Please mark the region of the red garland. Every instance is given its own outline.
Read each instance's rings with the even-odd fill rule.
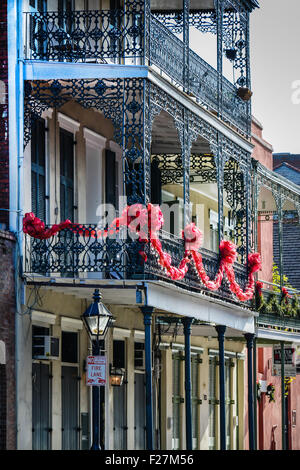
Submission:
[[[259,253],[253,253],[248,255],[248,264],[249,272],[247,289],[243,291],[236,281],[233,266],[237,256],[236,247],[232,242],[223,240],[220,244],[221,262],[215,280],[211,280],[207,275],[204,268],[201,254],[198,251],[202,244],[203,234],[193,223],[186,226],[182,233],[185,243],[185,255],[178,267],[172,266],[172,260],[170,255],[163,251],[159,236],[159,231],[165,222],[159,206],[148,204],[147,209],[141,204],[135,204],[125,208],[121,215],[112,222],[108,229],[96,231],[88,231],[81,225],[72,224],[69,219],[49,229],[45,229],[45,224],[32,213],[26,213],[23,222],[23,231],[34,238],[45,239],[55,235],[60,231],[67,228],[76,232],[83,236],[98,237],[106,237],[118,232],[122,226],[128,227],[131,232],[137,234],[140,242],[146,243],[150,240],[151,245],[158,255],[158,262],[170,278],[175,281],[183,279],[187,273],[189,264],[193,261],[199,277],[204,285],[211,290],[216,290],[220,288],[225,272],[229,282],[231,292],[237,296],[240,301],[247,301],[253,297],[255,285],[254,273],[261,269],[261,259]],[[145,263],[148,257],[143,250],[139,252]],[[288,296],[288,292],[283,292],[284,297]]]
[[[55,235],[60,231],[67,228],[70,228],[72,224],[70,220],[67,220],[58,224],[54,224],[50,229],[45,229],[45,224],[31,212],[32,213],[26,213],[23,219],[23,232],[37,239],[47,239]]]
[[[262,297],[262,293],[263,283],[259,281],[256,282],[256,287],[259,297]]]

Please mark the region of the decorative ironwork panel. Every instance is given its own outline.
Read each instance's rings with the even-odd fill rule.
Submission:
[[[138,0],[133,2],[126,2],[126,10],[121,9],[101,10],[36,12],[26,13],[26,33],[27,41],[25,53],[26,59],[37,60],[87,62],[85,61],[105,62],[106,58],[124,59],[130,57],[143,57],[144,53],[143,43],[144,39],[144,0]]]
[[[81,79],[79,80],[57,80],[25,82],[25,127],[24,136],[25,145],[29,142],[31,135],[31,129],[33,121],[40,117],[43,111],[51,107],[59,108],[69,101],[74,100],[85,108],[98,110],[103,113],[105,117],[113,122],[114,128],[114,138],[123,150],[123,173],[124,183],[129,205],[137,202],[144,203],[144,146],[143,142],[144,134],[144,91],[145,83],[143,79],[137,79],[91,80]]]

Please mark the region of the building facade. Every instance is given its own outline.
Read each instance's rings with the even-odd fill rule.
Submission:
[[[8,1],[8,77],[14,77],[14,84],[8,88],[10,230],[16,232],[23,262],[21,285],[16,308],[17,347],[16,351],[17,449],[88,449],[92,441],[92,390],[86,385],[87,357],[93,351],[81,317],[92,301],[95,288],[100,290],[103,302],[115,318],[101,348],[107,359],[107,385],[100,390],[101,444],[104,449],[246,449],[255,447],[255,424],[253,350],[257,324],[258,311],[248,298],[240,300],[249,283],[248,255],[257,249],[258,203],[258,185],[275,185],[299,206],[299,193],[274,179],[273,172],[252,160],[249,43],[249,16],[258,3],[253,0],[233,0],[166,2],[125,0],[120,2],[90,0]],[[164,226],[159,225],[159,244],[112,229],[116,217],[121,217],[128,206],[148,207],[149,203],[160,206],[165,220]],[[202,270],[186,256],[186,245],[181,233],[192,222],[203,232],[201,255]],[[235,288],[222,269],[219,246],[222,240],[234,242],[238,248],[234,265]],[[193,51],[189,36],[195,30],[200,42],[208,36],[215,45],[214,68]],[[112,378],[117,369],[123,376],[123,385],[113,387]],[[110,237],[103,237],[103,230],[108,230]],[[59,223],[69,221],[63,229]]]
[[[290,183],[295,183],[292,178],[287,178],[287,173],[281,171],[282,165],[281,156],[274,154],[272,147],[263,139],[262,126],[257,120],[253,118],[252,137],[255,146],[253,157],[262,164],[264,168],[270,170],[274,169],[274,178],[278,174],[283,177],[277,183],[269,181],[268,186],[261,185],[258,200],[258,210],[257,239],[258,249],[262,257],[262,269],[259,273],[259,279],[262,283],[263,299],[259,309],[260,315],[257,321],[256,356],[256,372],[257,400],[256,418],[257,426],[257,450],[277,450],[281,449],[294,450],[299,449],[296,417],[299,410],[298,398],[300,381],[296,366],[291,370],[289,364],[281,379],[282,371],[280,367],[280,360],[275,373],[274,367],[276,358],[274,352],[280,356],[279,350],[283,347],[294,356],[294,361],[297,362],[297,358],[299,326],[299,309],[297,305],[299,270],[297,263],[297,249],[299,225],[299,207],[296,195],[296,185],[292,186],[293,192],[288,190]],[[286,298],[283,294],[283,288],[287,289],[290,297]],[[270,390],[274,387],[273,394]]]

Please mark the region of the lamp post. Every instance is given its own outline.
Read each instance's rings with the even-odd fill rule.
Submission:
[[[93,356],[100,356],[100,341],[104,339],[112,320],[112,315],[101,301],[102,297],[98,289],[95,289],[93,297],[94,301],[87,309],[82,316],[82,318],[86,327],[90,338],[92,342],[92,352]],[[100,439],[100,391],[99,386],[92,386],[92,422],[93,432],[92,436],[93,438],[91,450],[101,450]]]

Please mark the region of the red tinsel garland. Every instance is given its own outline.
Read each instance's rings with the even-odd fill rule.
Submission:
[[[204,285],[211,290],[216,290],[220,288],[225,272],[229,282],[231,292],[241,301],[247,301],[253,297],[255,285],[254,273],[261,268],[261,261],[259,253],[253,253],[249,255],[248,260],[249,275],[247,288],[244,292],[236,281],[233,266],[237,256],[236,247],[231,241],[221,241],[220,246],[221,261],[215,280],[211,280],[205,272],[201,255],[198,251],[202,244],[203,234],[193,223],[186,226],[182,233],[185,243],[185,255],[178,267],[173,266],[171,256],[162,250],[162,245],[159,239],[159,232],[165,222],[159,206],[149,205],[145,207],[139,203],[125,208],[120,217],[116,218],[106,230],[87,230],[81,225],[72,224],[69,219],[49,229],[45,229],[45,224],[32,213],[26,213],[23,222],[23,231],[33,237],[40,239],[47,239],[64,229],[69,229],[83,236],[96,237],[105,237],[118,233],[121,227],[128,227],[130,231],[138,236],[139,241],[145,243],[150,242],[158,257],[158,262],[172,280],[182,280],[188,272],[189,263],[193,262],[199,277]],[[148,255],[143,251],[138,252],[146,263]]]

